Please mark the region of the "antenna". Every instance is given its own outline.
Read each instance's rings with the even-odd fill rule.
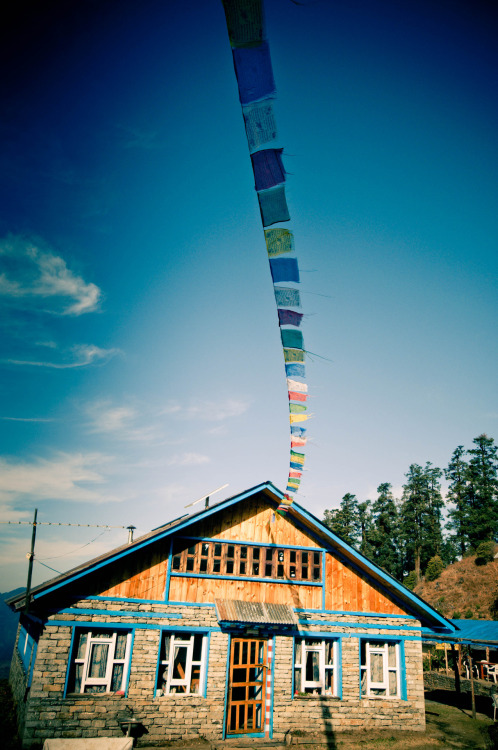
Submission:
[[[205,499],[205,508],[209,508],[209,499],[211,495],[215,494],[225,488],[228,487],[228,483],[227,483],[202,497],[195,501],[183,507],[187,508],[191,507],[200,502]]]

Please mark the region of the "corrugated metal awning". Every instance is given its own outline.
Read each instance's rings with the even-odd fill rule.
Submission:
[[[217,618],[219,623],[264,625],[297,626],[298,622],[297,616],[289,605],[233,600],[215,599]]]
[[[498,649],[498,621],[470,620],[454,619],[450,621],[458,628],[452,633],[440,633],[429,628],[423,628],[423,641],[432,642],[461,643],[471,645],[477,647],[489,647],[493,649]]]

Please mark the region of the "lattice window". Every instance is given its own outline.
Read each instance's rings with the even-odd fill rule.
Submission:
[[[361,693],[362,697],[385,698],[400,698],[400,662],[399,643],[391,641],[384,642],[378,641],[369,641],[361,640]]]
[[[68,692],[85,693],[110,693],[125,691],[129,663],[131,652],[131,633],[125,630],[114,631],[105,629],[77,630],[75,635],[68,687]]]

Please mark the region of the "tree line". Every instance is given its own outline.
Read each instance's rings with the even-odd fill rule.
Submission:
[[[377,487],[377,499],[360,502],[354,494],[348,493],[344,496],[338,509],[325,511],[323,520],[328,527],[398,580],[412,586],[428,571],[429,563],[436,557],[440,557],[444,566],[467,554],[475,554],[480,544],[498,539],[498,447],[491,438],[484,433],[473,440],[473,447],[467,450],[462,445],[456,448],[446,468],[441,469],[428,462],[423,466],[412,464],[408,470],[401,498],[394,498],[391,483],[385,482]],[[440,491],[443,475],[449,484],[445,501]]]

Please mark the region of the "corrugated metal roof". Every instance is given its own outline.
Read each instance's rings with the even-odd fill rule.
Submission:
[[[438,641],[450,643],[462,643],[475,646],[488,646],[492,648],[498,648],[498,621],[472,620],[454,619],[450,621],[459,629],[451,634],[438,633],[428,628],[423,628],[423,639],[427,641]]]
[[[219,622],[232,623],[268,624],[277,625],[298,625],[298,619],[292,608],[288,605],[259,602],[250,602],[244,601],[215,599],[217,618]]]

